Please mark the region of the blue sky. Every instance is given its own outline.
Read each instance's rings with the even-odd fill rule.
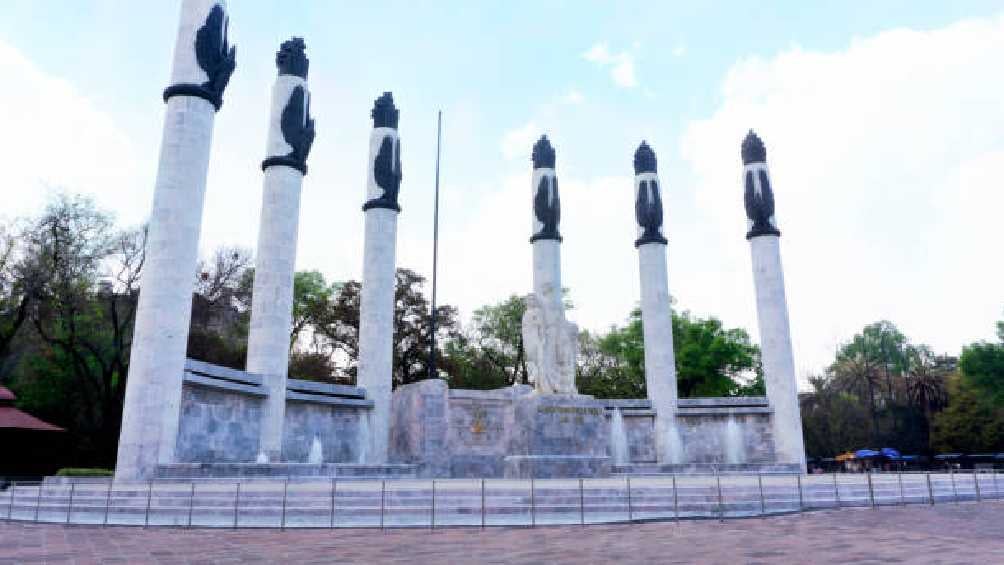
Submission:
[[[951,353],[967,340],[989,338],[1004,306],[1002,269],[962,252],[1000,238],[987,211],[1000,201],[1004,84],[997,76],[1004,51],[1001,2],[794,2],[772,3],[564,2],[229,2],[238,65],[216,124],[202,241],[204,251],[223,243],[252,247],[256,238],[267,105],[277,45],[292,34],[305,37],[311,62],[310,81],[318,133],[304,190],[298,267],[323,271],[331,279],[357,278],[361,270],[361,213],[369,107],[382,90],[392,90],[400,108],[404,164],[399,263],[428,274],[430,267],[432,171],[436,109],[444,110],[442,297],[468,313],[476,306],[529,290],[529,148],[545,131],[556,143],[563,198],[564,268],[580,325],[595,330],[623,321],[638,297],[631,205],[631,154],[642,138],[657,150],[666,197],[671,289],[680,307],[746,327],[755,335],[755,316],[741,202],[738,148],[744,128],[755,127],[767,142],[781,225],[798,366],[804,374],[822,368],[838,342],[875,319],[890,318],[914,338]],[[163,112],[160,92],[166,86],[180,2],[6,0],[0,27],[0,70],[16,79],[0,97],[0,126],[13,173],[5,216],[32,213],[55,188],[91,194],[126,223],[141,223],[149,211]]]

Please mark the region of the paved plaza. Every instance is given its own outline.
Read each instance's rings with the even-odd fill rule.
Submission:
[[[593,526],[420,530],[229,530],[76,526],[0,523],[0,564],[17,563],[334,563],[522,563],[598,563],[630,561],[641,563],[881,563],[900,562],[947,563],[1004,563],[1004,503],[986,502],[945,505],[849,509],[721,522],[710,520]]]

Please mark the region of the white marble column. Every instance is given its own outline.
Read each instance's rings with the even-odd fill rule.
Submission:
[[[560,198],[555,168],[555,152],[546,136],[542,136],[535,144],[532,151],[533,171],[531,179],[531,239],[533,262],[533,295],[527,298],[527,310],[522,321],[524,347],[529,375],[538,393],[553,394],[577,394],[575,379],[578,344],[578,327],[565,319],[562,289],[560,249],[562,238],[560,234]]]
[[[259,450],[272,462],[282,459],[282,446],[293,301],[293,287],[302,182],[307,169],[306,160],[314,135],[314,125],[309,113],[309,94],[306,83],[308,64],[302,40],[295,38],[284,43],[277,55],[279,74],[273,87],[266,153],[267,157],[262,164],[264,179],[262,207],[255,267],[247,359],[247,371],[261,375],[269,394],[264,404]]]
[[[370,445],[367,451],[368,463],[380,464],[387,462],[391,415],[392,374],[394,319],[396,276],[396,245],[398,206],[397,197],[401,179],[400,144],[397,130],[399,114],[388,91],[376,101],[372,114],[375,126],[371,133],[366,192],[367,200],[363,207],[365,218],[363,273],[360,302],[359,360],[357,371],[357,384],[366,389],[367,397],[375,403],[369,417]]]
[[[774,212],[774,198],[766,162],[766,148],[751,130],[743,142],[744,179],[745,201],[749,230],[746,236],[750,243],[756,299],[762,361],[768,398],[772,409],[772,429],[778,463],[796,464],[805,472],[805,455],[792,347],[779,240],[780,235]]]
[[[635,245],[638,250],[646,385],[647,395],[656,413],[656,438],[658,461],[665,463],[683,463],[682,450],[678,443],[679,434],[676,429],[677,387],[667,263],[667,241],[663,232],[664,210],[661,195],[661,185],[658,179],[655,154],[644,141],[635,153],[635,214],[637,226],[637,238]]]
[[[226,41],[227,17],[222,3],[211,0],[183,0],[170,86],[164,94],[167,105],[146,250],[146,255],[136,316],[115,477],[121,481],[153,477],[157,464],[173,462],[178,428],[182,383],[207,174],[215,113],[222,103],[222,93],[233,70],[234,53]]]

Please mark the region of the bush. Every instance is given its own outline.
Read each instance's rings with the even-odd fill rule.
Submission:
[[[56,472],[56,476],[71,477],[108,477],[113,476],[114,472],[112,470],[100,468],[63,468]]]

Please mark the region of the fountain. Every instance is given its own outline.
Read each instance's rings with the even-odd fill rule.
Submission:
[[[663,438],[665,450],[664,456],[667,463],[679,465],[685,463],[685,455],[680,431],[675,423],[671,422],[663,429],[664,438]]]
[[[726,420],[724,436],[724,440],[725,462],[729,464],[740,464],[745,463],[745,448],[743,436],[743,431],[735,417],[730,417]]]
[[[366,463],[368,458],[370,442],[369,414],[364,414],[359,417],[357,440],[357,461],[360,465]]]
[[[266,453],[262,450],[260,450],[256,458],[256,464],[269,464],[269,459]]]
[[[315,435],[313,439],[306,463],[313,464],[323,464],[323,448],[318,436]]]
[[[627,465],[629,461],[628,445],[624,425],[623,416],[619,408],[615,408],[611,420],[611,430],[610,437],[611,453],[613,460],[613,464],[619,466]]]

